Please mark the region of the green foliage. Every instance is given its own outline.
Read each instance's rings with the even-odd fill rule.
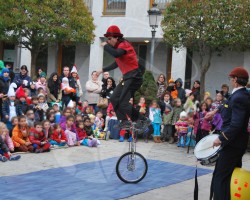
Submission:
[[[157,85],[155,80],[154,79],[153,75],[151,71],[146,70],[144,74],[143,79],[144,80],[142,85],[140,89],[135,93],[135,103],[138,103],[141,96],[144,96],[146,100],[147,105],[150,105],[151,101],[156,99],[157,91]]]
[[[12,0],[7,0],[0,3],[1,12],[0,23],[0,30],[2,30],[1,39],[8,40],[15,42],[19,41],[20,36],[28,39],[22,41],[23,45],[30,50],[37,45],[38,45],[50,42],[81,42],[90,43],[94,37],[93,32],[94,29],[93,20],[82,0],[32,0],[22,0],[18,1]]]
[[[162,26],[164,33],[164,40],[170,45],[177,48],[183,46],[200,51],[208,47],[214,51],[226,47],[243,50],[250,47],[250,0],[173,0],[166,9],[162,22]]]
[[[200,75],[201,83],[201,95],[204,95],[205,75],[211,64],[211,59],[214,52],[220,52],[222,49],[227,48],[231,50],[245,50],[250,48],[250,0],[173,0],[168,5],[164,13],[162,24],[161,23],[164,34],[163,36],[166,43],[174,48],[186,47],[194,51],[198,52],[199,58],[199,64],[201,76]]]
[[[38,53],[47,48],[49,44],[57,43],[72,44],[81,42],[90,44],[94,37],[93,31],[94,29],[93,19],[86,6],[84,5],[83,0],[5,0],[0,3],[0,40],[12,42],[17,44],[20,43],[26,48],[30,50],[32,58],[31,65],[32,74],[34,74],[34,67]]]

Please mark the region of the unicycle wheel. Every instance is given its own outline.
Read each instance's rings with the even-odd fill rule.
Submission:
[[[117,162],[116,167],[116,173],[119,179],[124,182],[127,183],[137,183],[141,181],[146,175],[147,174],[148,166],[146,159],[139,153],[135,152],[134,153],[130,152],[127,152],[121,156]]]

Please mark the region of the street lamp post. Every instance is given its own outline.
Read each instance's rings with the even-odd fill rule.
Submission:
[[[150,58],[150,65],[149,70],[151,71],[153,68],[154,62],[154,58],[155,42],[155,36],[156,30],[154,30],[158,27],[160,20],[161,11],[157,8],[157,4],[155,3],[153,3],[152,6],[152,8],[148,10],[149,20],[149,24],[152,29],[152,37],[151,41]]]

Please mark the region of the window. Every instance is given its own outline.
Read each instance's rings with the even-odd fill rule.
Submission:
[[[106,15],[125,15],[126,7],[126,0],[104,0],[104,10],[103,14]]]
[[[167,4],[171,2],[173,0],[150,0],[150,7],[152,7],[152,4],[155,3],[156,3],[158,8],[162,11],[164,11],[166,8]]]
[[[92,12],[92,10],[93,0],[83,0],[85,5],[86,5],[90,13]]]

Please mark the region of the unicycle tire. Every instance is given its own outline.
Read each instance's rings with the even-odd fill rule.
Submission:
[[[141,181],[146,175],[148,170],[148,165],[146,160],[141,154],[136,152],[132,153],[133,152],[127,152],[120,157],[116,164],[116,173],[119,179],[125,183],[137,183]]]

